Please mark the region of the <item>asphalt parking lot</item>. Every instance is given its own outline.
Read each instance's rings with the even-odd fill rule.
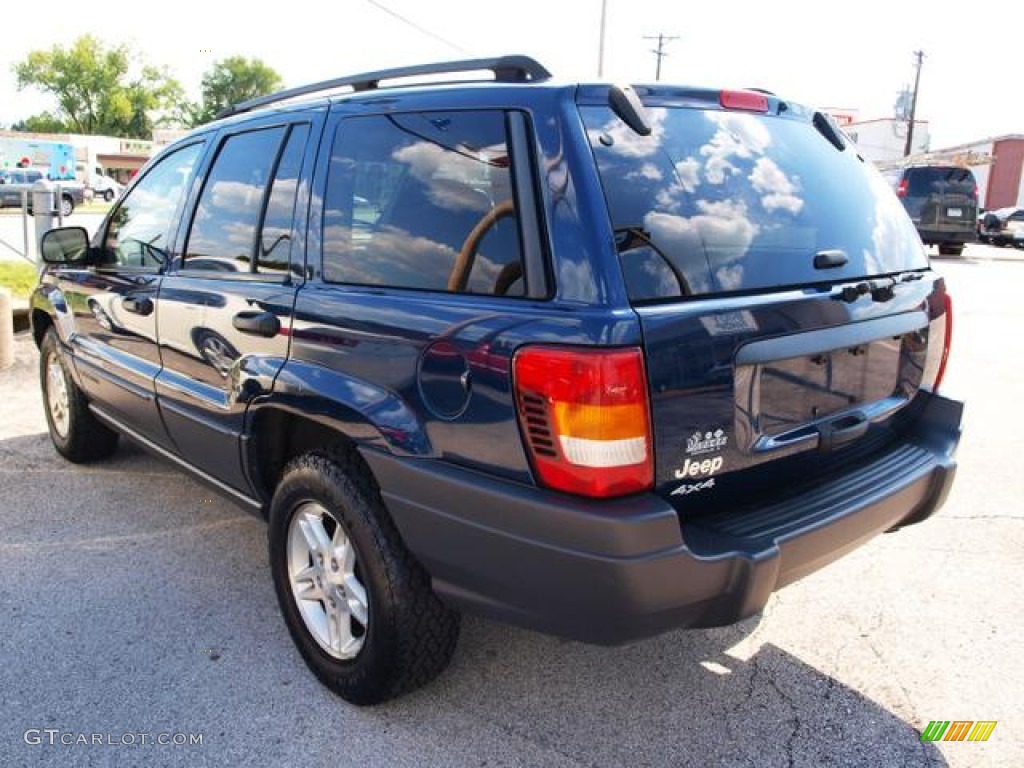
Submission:
[[[619,766],[1024,765],[1024,520],[1024,420],[1016,403],[1024,389],[1024,264],[976,258],[935,262],[949,280],[956,309],[955,341],[945,391],[969,400],[957,485],[939,517],[880,539],[773,597],[762,618],[724,629],[673,633],[621,649],[594,648],[467,617],[453,665],[436,683],[399,701],[369,709],[353,709],[321,687],[306,669],[279,619],[266,559],[265,525],[158,460],[126,444],[112,460],[85,469],[60,460],[49,446],[35,375],[36,353],[27,337],[19,338],[16,363],[0,380],[0,765],[106,765]],[[931,720],[995,720],[998,724],[987,742],[922,743],[919,734]],[[201,734],[202,744],[155,745],[158,734]],[[122,744],[61,744],[83,734]]]

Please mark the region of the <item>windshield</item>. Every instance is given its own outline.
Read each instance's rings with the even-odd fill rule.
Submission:
[[[915,230],[894,193],[873,167],[857,158],[854,149],[837,150],[809,122],[740,112],[669,107],[647,107],[653,133],[645,138],[633,132],[605,106],[583,106],[581,110],[600,173],[630,296],[634,300],[661,299],[803,285],[925,268],[928,262]],[[814,256],[823,251],[840,251],[847,257],[845,266],[825,271],[814,269]]]

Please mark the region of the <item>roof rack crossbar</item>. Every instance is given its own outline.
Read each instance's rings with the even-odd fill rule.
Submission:
[[[379,88],[379,81],[431,75],[488,70],[494,73],[496,82],[513,82],[518,83],[539,82],[551,79],[551,73],[542,65],[531,57],[520,55],[509,55],[500,57],[462,60],[397,68],[346,76],[288,89],[255,98],[227,108],[216,115],[217,119],[250,111],[264,106],[302,96],[335,89],[347,86],[358,92]]]

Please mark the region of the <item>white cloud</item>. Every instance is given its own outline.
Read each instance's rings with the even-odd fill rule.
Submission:
[[[708,159],[705,164],[705,179],[712,184],[721,184],[725,182],[727,175],[738,173],[738,168],[731,161],[731,157],[746,159],[763,154],[772,141],[769,131],[754,116],[727,112],[705,112],[706,118],[717,126],[717,130],[708,143],[701,147],[700,154]]]
[[[324,228],[324,258],[328,279],[360,284],[404,286],[438,290],[445,290],[458,253],[449,246],[390,226],[373,233],[372,237],[362,240],[357,229],[354,238],[352,228],[338,225]],[[477,256],[470,273],[469,292],[491,293],[503,266],[494,262],[481,252]]]
[[[771,158],[761,157],[757,161],[749,177],[756,191],[762,194],[761,203],[767,211],[784,210],[794,215],[798,214],[803,206],[803,200],[795,194],[797,190],[796,186]]]
[[[608,151],[627,158],[647,158],[659,153],[665,130],[664,124],[666,115],[664,111],[653,111],[648,113],[652,130],[650,136],[641,136],[619,118],[614,116],[600,129],[592,129],[588,131],[589,139],[593,145],[607,146]],[[611,140],[610,146],[601,141],[602,136]]]
[[[644,162],[639,169],[629,172],[626,177],[627,180],[632,181],[640,179],[651,181],[658,181],[662,179],[663,175],[656,165],[649,162]]]
[[[714,254],[726,263],[716,271],[715,277],[722,289],[732,289],[738,287],[742,281],[742,268],[734,263],[742,259],[759,231],[757,225],[750,220],[745,202],[734,201],[711,202],[703,200],[697,202],[699,213],[691,217],[684,217],[672,213],[650,212],[644,217],[644,226],[651,234],[653,240],[661,245],[665,251],[675,254]],[[711,287],[705,284],[690,285],[691,290],[698,293],[709,291]],[[694,280],[699,272],[695,271],[687,277]]]
[[[675,171],[678,182],[682,189],[688,193],[693,193],[699,184],[699,173],[700,163],[694,157],[689,157],[675,164]]]
[[[395,150],[392,156],[395,161],[408,165],[414,178],[423,183],[431,203],[450,211],[476,211],[484,214],[495,204],[510,196],[502,192],[497,193],[502,198],[493,200],[481,189],[494,181],[500,181],[508,176],[503,172],[491,174],[491,167],[484,159],[478,160],[429,142],[418,142]]]

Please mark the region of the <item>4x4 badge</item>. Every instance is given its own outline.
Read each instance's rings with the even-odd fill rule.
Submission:
[[[679,495],[688,495],[692,493],[699,492],[708,489],[713,488],[715,484],[715,478],[710,478],[701,482],[681,485],[673,491],[671,493],[672,496]]]

